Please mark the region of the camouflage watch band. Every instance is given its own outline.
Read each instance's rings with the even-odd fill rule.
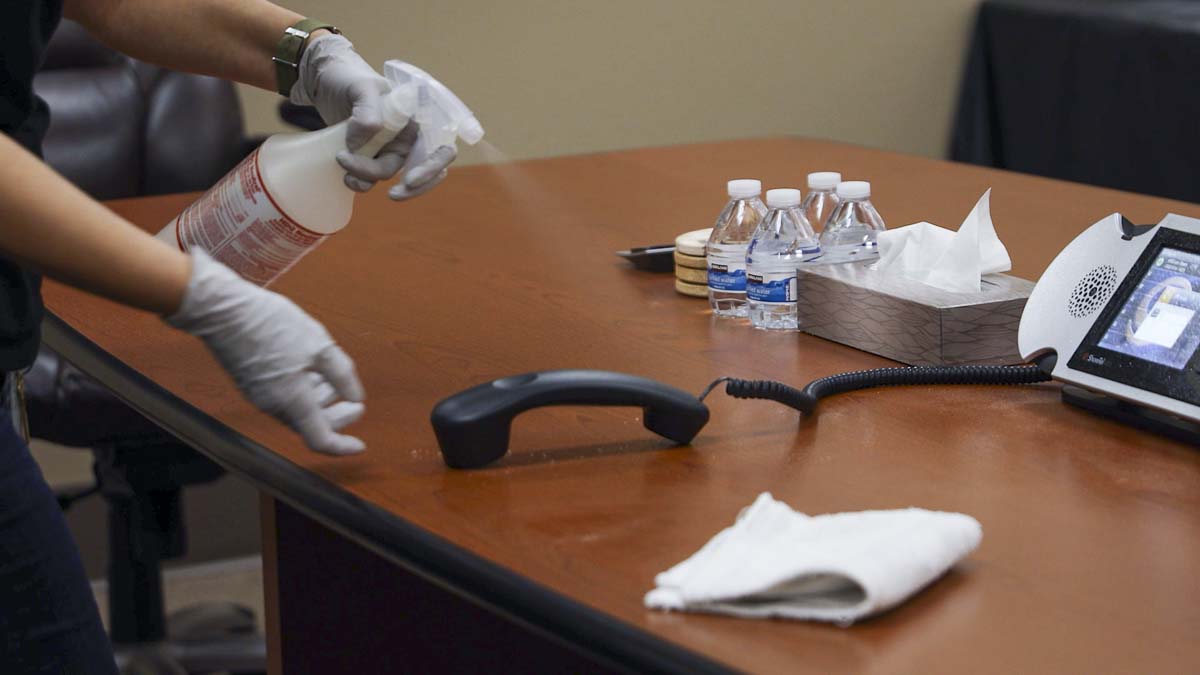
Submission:
[[[302,54],[308,39],[313,32],[324,29],[336,34],[342,33],[337,27],[314,18],[306,18],[287,28],[276,47],[276,52],[272,59],[275,65],[277,86],[278,92],[284,96],[290,96],[290,91],[299,78],[299,66]]]

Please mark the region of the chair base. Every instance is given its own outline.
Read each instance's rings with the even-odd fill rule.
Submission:
[[[225,641],[210,643],[187,643],[165,642],[123,647],[116,650],[116,658],[120,674],[125,675],[198,675],[204,673],[230,673],[234,675],[257,675],[267,672],[265,639],[261,636],[246,636],[236,641]]]
[[[121,675],[195,675],[218,672],[240,675],[259,675],[267,671],[266,639],[255,631],[254,613],[247,608],[231,603],[204,603],[172,613],[167,620],[170,636],[166,641],[157,642],[114,644],[114,650]]]

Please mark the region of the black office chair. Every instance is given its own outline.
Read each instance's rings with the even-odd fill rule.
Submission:
[[[165,617],[160,562],[186,553],[182,488],[215,480],[223,474],[222,468],[167,434],[110,394],[107,390],[44,348],[26,381],[31,435],[64,445],[90,448],[94,453],[95,487],[58,497],[64,506],[98,491],[108,503],[110,636],[124,672],[147,673],[266,672],[266,650],[251,610],[223,603],[199,606]],[[35,80],[35,91],[50,104],[51,124],[43,147],[47,162],[96,199],[207,189],[260,141],[244,138],[240,106],[232,85],[216,79],[168,71],[123,56],[97,43],[77,24],[66,21],[49,44],[45,65]]]

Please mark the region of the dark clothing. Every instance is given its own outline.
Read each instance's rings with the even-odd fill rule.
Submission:
[[[106,636],[77,549],[58,504],[24,442],[15,429],[5,395],[0,392],[0,673],[69,673],[114,675],[117,671],[110,643]],[[61,17],[62,0],[1,0],[0,5],[0,130],[35,154],[41,155],[41,142],[50,120],[47,105],[33,94],[32,79],[41,64],[46,46]],[[37,353],[42,312],[39,277],[0,256],[0,384],[5,380],[1,373],[25,368],[33,362]],[[0,209],[0,227],[6,226]]]
[[[61,509],[24,443],[14,428],[7,405],[0,412],[0,672],[7,674],[46,673],[95,674],[114,675],[117,671],[110,643],[105,633],[76,545],[68,530]]]
[[[61,18],[62,0],[3,0],[0,4],[0,131],[9,136],[35,154],[41,155],[41,142],[50,121],[46,103],[33,94],[32,79],[41,64],[46,46]],[[0,371],[18,370],[31,364],[36,356],[42,315],[39,276],[23,270],[10,260],[0,256]]]

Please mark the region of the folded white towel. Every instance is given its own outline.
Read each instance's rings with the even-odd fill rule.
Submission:
[[[764,493],[740,513],[734,525],[717,534],[694,555],[655,577],[657,587],[644,597],[649,608],[723,613],[752,618],[776,617],[830,621],[845,625],[896,606],[931,582],[977,547],[983,534],[979,522],[964,514],[928,511],[916,508],[807,516]]]

